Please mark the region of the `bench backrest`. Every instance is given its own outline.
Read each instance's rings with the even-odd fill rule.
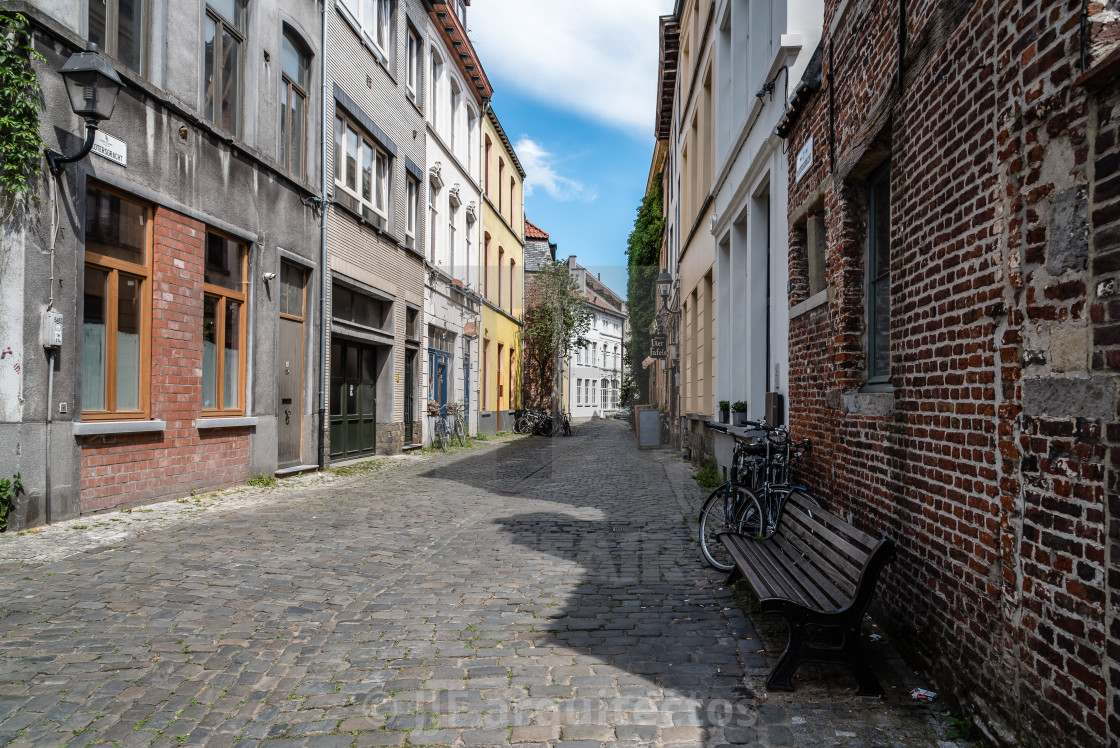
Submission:
[[[821,509],[797,491],[791,493],[786,503],[778,531],[768,542],[775,542],[786,555],[795,561],[799,556],[809,563],[797,565],[804,570],[814,584],[841,608],[854,602],[867,574],[877,575],[893,551],[889,541],[876,539],[829,512]],[[875,579],[867,579],[873,585]]]

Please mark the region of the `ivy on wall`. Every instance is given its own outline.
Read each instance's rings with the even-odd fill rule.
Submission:
[[[31,47],[31,30],[26,18],[18,13],[0,10],[0,194],[6,209],[28,196],[37,196],[36,187],[41,173],[43,145],[39,132],[39,89],[32,62],[44,59]]]

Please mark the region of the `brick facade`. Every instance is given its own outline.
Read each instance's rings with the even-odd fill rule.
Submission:
[[[203,223],[158,206],[154,214],[154,238],[152,252],[151,417],[167,425],[162,433],[80,437],[81,471],[80,500],[82,514],[158,499],[185,495],[194,489],[207,490],[246,480],[249,474],[249,427],[197,430],[195,420],[200,417],[202,404],[203,314],[203,272],[206,229]]]
[[[880,597],[886,621],[951,703],[999,744],[1101,745],[1119,680],[1116,613],[1119,578],[1107,538],[1116,543],[1117,480],[1119,303],[1111,299],[1119,266],[1116,248],[1116,95],[1078,85],[1080,3],[1039,5],[1009,0],[996,3],[908,2],[900,85],[899,4],[886,2],[825,3],[822,82],[790,134],[790,306],[799,308],[790,325],[790,424],[814,442],[811,482],[860,526],[895,540],[900,555],[884,576]],[[867,314],[868,176],[890,162],[890,381],[884,386],[867,386]],[[827,299],[808,305],[809,219],[824,220]],[[797,180],[795,158],[812,136],[813,166]],[[1107,726],[1115,745],[1120,727],[1113,716]]]

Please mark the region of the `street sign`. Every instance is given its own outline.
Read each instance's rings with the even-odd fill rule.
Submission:
[[[650,357],[657,359],[665,359],[668,355],[667,335],[660,333],[651,335],[650,346]]]

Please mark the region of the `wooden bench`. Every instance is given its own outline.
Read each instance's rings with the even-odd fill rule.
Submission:
[[[729,581],[745,580],[757,595],[762,613],[776,613],[788,620],[789,644],[766,682],[770,690],[793,691],[792,676],[802,662],[847,663],[857,677],[860,695],[882,695],[882,689],[860,647],[860,627],[882,567],[895,556],[890,540],[877,540],[792,492],[786,504],[776,533],[765,541],[729,533],[719,536],[736,562]],[[807,625],[840,632],[841,644],[831,647],[811,646],[805,640]]]

